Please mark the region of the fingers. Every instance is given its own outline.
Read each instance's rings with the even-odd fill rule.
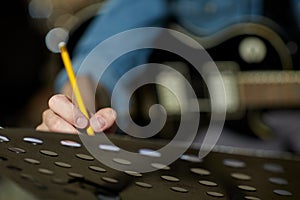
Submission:
[[[43,123],[36,128],[37,130],[46,131],[57,132],[70,133],[74,133],[78,134],[79,132],[75,127],[65,120],[52,111],[52,110],[49,109],[43,112]]]
[[[62,118],[67,122],[76,127],[82,129],[87,127],[89,122],[87,118],[80,111],[65,95],[59,94],[51,97],[49,101],[49,108],[55,113]],[[55,116],[51,116],[52,119]],[[55,121],[50,121],[53,122]]]
[[[111,108],[103,108],[98,111],[88,120],[72,102],[66,96],[61,94],[53,95],[49,100],[49,109],[45,110],[42,117],[42,123],[36,127],[36,130],[43,131],[57,132],[72,133],[76,133],[76,134],[80,133],[78,129],[85,129],[90,125],[93,129],[96,132],[111,131],[115,130],[114,127],[117,116],[116,112]]]
[[[97,132],[102,132],[102,131],[110,129],[114,124],[116,120],[117,116],[116,112],[111,108],[103,108],[96,112],[90,119],[90,124],[94,131]]]
[[[42,131],[49,132],[50,131],[47,126],[43,123],[39,125],[36,127],[37,132],[38,131]]]

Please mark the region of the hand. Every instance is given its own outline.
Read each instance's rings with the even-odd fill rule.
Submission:
[[[42,119],[42,123],[36,127],[36,130],[43,131],[57,132],[72,133],[80,133],[79,129],[86,129],[90,125],[95,132],[100,132],[104,131],[109,132],[113,131],[115,128],[115,121],[117,116],[115,111],[111,108],[103,108],[99,110],[93,115],[88,120],[80,111],[76,105],[74,105],[68,97],[62,94],[58,94],[51,97],[48,102],[49,108],[43,112]]]

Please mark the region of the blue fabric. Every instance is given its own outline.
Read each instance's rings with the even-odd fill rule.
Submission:
[[[244,17],[259,15],[262,13],[262,0],[109,0],[101,10],[98,16],[94,20],[78,43],[73,55],[73,65],[76,72],[83,61],[92,49],[98,44],[113,35],[129,29],[141,27],[165,27],[170,16],[175,17],[182,26],[200,35],[207,35],[215,32],[233,23],[240,22]],[[121,57],[113,63],[100,83],[110,91],[111,91],[116,80],[132,67],[146,63],[151,52],[150,50],[140,50],[142,51],[133,52]],[[67,76],[64,70],[58,75],[56,86],[57,90],[60,90],[62,86],[67,80]],[[93,77],[94,75],[92,71],[86,73]],[[102,67],[95,65],[95,67]]]
[[[173,0],[171,4],[172,4],[172,10],[175,16],[181,24],[190,30],[200,35],[208,35],[218,31],[223,28],[228,26],[231,24],[243,21],[245,18],[249,19],[249,17],[263,14],[262,13],[262,0],[241,0],[243,1],[235,0]]]
[[[92,49],[98,44],[113,35],[130,29],[146,26],[155,26],[160,27],[164,26],[166,20],[169,14],[166,12],[168,9],[166,1],[162,0],[109,0],[107,3],[89,27],[78,44],[74,52],[73,60],[74,70],[77,71],[81,63]],[[125,58],[121,58],[116,62],[115,62],[106,75],[109,78],[105,78],[105,76],[102,84],[110,90],[115,81],[112,77],[118,78],[120,74],[130,68],[130,67],[134,61],[136,65],[145,63],[151,51],[144,51],[143,55],[138,55],[131,54]],[[67,79],[66,73],[63,70],[58,77],[57,87],[59,90]],[[87,73],[93,76],[93,72]]]

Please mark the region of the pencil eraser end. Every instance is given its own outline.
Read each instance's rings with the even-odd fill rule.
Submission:
[[[58,47],[60,48],[67,45],[66,44],[65,42],[64,42],[59,42]]]

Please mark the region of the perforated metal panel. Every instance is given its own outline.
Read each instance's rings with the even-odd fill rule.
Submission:
[[[198,159],[196,150],[190,149],[179,159],[168,166],[158,163],[151,163],[151,167],[159,169],[148,173],[140,173],[132,170],[118,171],[110,168],[101,163],[90,154],[77,135],[50,133],[41,133],[30,130],[16,129],[5,129],[0,131],[0,166],[1,174],[6,176],[40,199],[131,199],[224,199],[248,199],[252,200],[261,199],[300,199],[299,186],[300,172],[300,162],[298,158],[288,155],[266,155],[258,151],[237,151],[233,148],[217,148],[202,160]],[[125,147],[128,151],[137,152],[144,156],[149,156],[148,149],[158,149],[163,143],[155,141],[147,141],[135,140],[122,136],[111,136],[110,138],[116,146],[112,147],[106,144],[99,144],[99,151],[113,151],[115,156],[111,158],[117,164],[130,166],[134,163],[118,157],[118,147]],[[150,156],[164,156],[155,151]]]

